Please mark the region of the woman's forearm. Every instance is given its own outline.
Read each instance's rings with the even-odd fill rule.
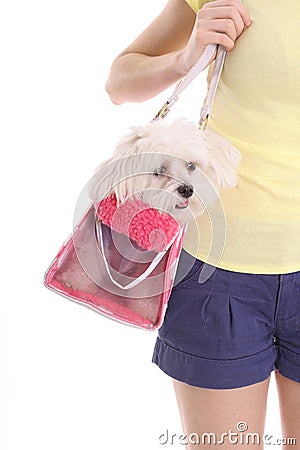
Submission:
[[[187,74],[189,70],[201,56],[208,44],[220,44],[228,51],[232,50],[236,40],[246,28],[251,25],[251,19],[249,13],[239,0],[219,0],[206,3],[198,12],[196,16],[184,0],[169,0],[167,6],[158,18],[122,53],[114,60],[106,85],[106,89],[113,103],[120,104],[127,102],[142,102],[156,95],[176,82]]]
[[[149,56],[138,53],[131,53],[125,54],[117,58],[113,63],[111,69],[105,88],[113,103],[120,104],[127,102],[142,102],[156,95],[176,82],[185,76],[187,72],[179,62],[180,58],[180,51],[174,52],[158,56]]]

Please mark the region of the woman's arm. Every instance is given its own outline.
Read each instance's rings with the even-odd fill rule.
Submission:
[[[252,23],[248,12],[239,0],[218,0],[208,3],[196,14],[184,0],[170,0],[160,14],[113,62],[105,88],[113,103],[118,104],[129,102],[142,102],[154,96],[170,86],[186,75],[189,70],[199,58],[208,44],[221,44],[229,51],[233,48],[235,40],[243,31],[245,27]]]

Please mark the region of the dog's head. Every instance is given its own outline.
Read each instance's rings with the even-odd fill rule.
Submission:
[[[166,120],[156,121],[143,126],[132,127],[130,133],[119,140],[112,157],[97,169],[90,181],[89,188],[90,197],[95,201],[101,200],[105,194],[115,192],[119,203],[129,196],[136,196],[151,206],[171,213],[176,218],[185,222],[188,208],[195,215],[202,214],[206,206],[212,202],[219,188],[232,187],[236,185],[237,181],[235,170],[240,160],[240,154],[228,141],[211,130],[200,131],[195,124],[185,119],[177,119],[170,124]]]

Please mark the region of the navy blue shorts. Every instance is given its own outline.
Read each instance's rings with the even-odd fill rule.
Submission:
[[[160,369],[173,378],[191,385],[211,389],[229,389],[250,385],[267,379],[273,370],[278,370],[282,375],[300,383],[300,272],[284,274],[256,274],[242,273],[216,268],[212,275],[203,283],[199,285],[199,275],[205,263],[192,257],[183,250],[180,259],[177,275],[178,277],[192,261],[196,261],[188,273],[172,290],[163,324],[159,329],[152,360]]]

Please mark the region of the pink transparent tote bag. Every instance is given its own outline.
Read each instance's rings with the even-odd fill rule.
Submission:
[[[128,236],[115,232],[98,219],[95,208],[91,205],[72,234],[61,248],[45,274],[44,283],[50,289],[76,302],[88,307],[108,317],[133,326],[150,330],[156,330],[162,323],[167,303],[173,284],[184,235],[184,228],[180,228],[172,241],[164,251],[156,252],[144,250],[128,242]]]

